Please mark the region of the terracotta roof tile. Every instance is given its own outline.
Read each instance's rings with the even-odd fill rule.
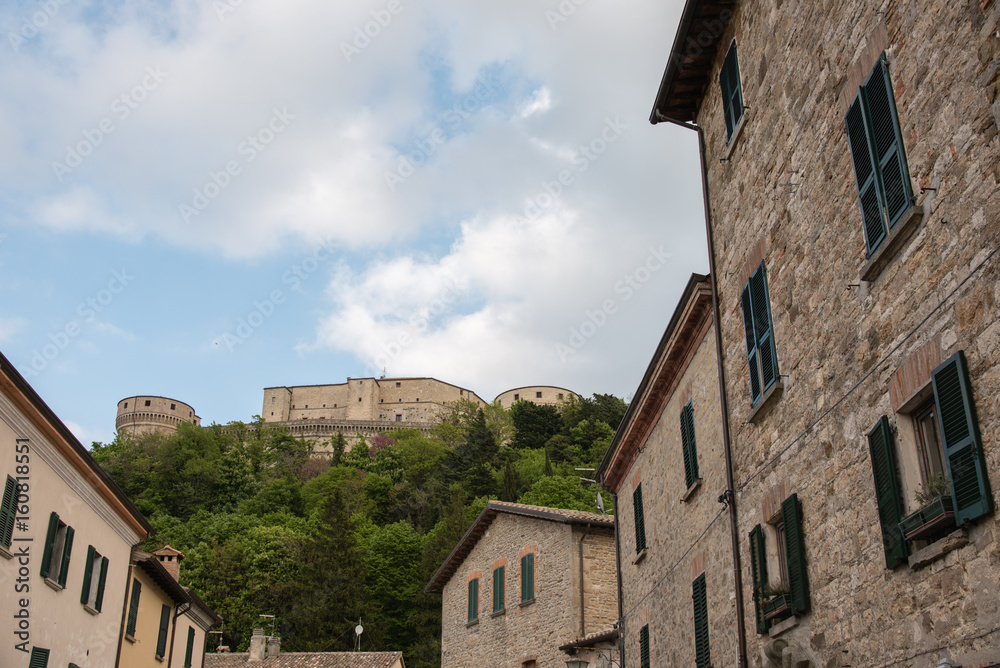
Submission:
[[[249,666],[258,666],[262,668],[391,668],[398,664],[402,666],[402,652],[350,652],[288,653],[281,652],[277,657],[267,658],[260,662],[248,663],[249,655],[245,653],[221,654],[205,654],[204,668],[245,668]]]

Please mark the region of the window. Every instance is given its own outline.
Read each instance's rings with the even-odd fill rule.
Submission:
[[[557,397],[560,401],[564,399],[564,394],[562,393],[558,393]]]
[[[681,412],[680,418],[685,476],[686,484],[688,488],[692,487],[699,477],[693,414],[693,404],[690,400],[684,407]]]
[[[633,507],[635,527],[636,547],[637,554],[646,548],[646,539],[644,527],[644,513],[641,482],[633,492]]]
[[[69,566],[74,534],[74,530],[61,521],[57,513],[51,513],[42,560],[40,573],[42,577],[56,583],[61,587],[65,587]]]
[[[541,391],[537,391],[536,394],[536,398],[542,398],[542,393]]]
[[[192,660],[195,637],[195,631],[193,627],[189,627],[188,632],[186,648],[185,653],[184,668],[191,668],[192,664]]]
[[[521,602],[523,603],[531,601],[535,599],[534,586],[534,553],[525,554],[521,559]]]
[[[19,494],[19,486],[15,479],[11,476],[7,476],[1,504],[0,505],[0,547],[9,548],[12,542],[13,530],[16,524],[17,502]]]
[[[83,585],[81,595],[81,603],[96,611],[101,613],[108,568],[109,560],[98,553],[91,544],[88,549],[85,566]]]
[[[844,120],[854,169],[865,238],[869,256],[879,247],[912,204],[913,198],[900,127],[885,55],[883,54],[857,93]]]
[[[167,605],[162,605],[161,612],[156,650],[156,657],[162,658],[166,656],[166,649],[169,627],[171,611],[171,606]]]
[[[697,668],[707,668],[711,667],[706,584],[706,578],[704,573],[692,583],[692,593],[694,612],[696,663]]]
[[[734,39],[724,62],[720,74],[720,85],[722,93],[723,107],[726,126],[726,140],[727,146],[732,139],[735,130],[742,118],[744,109],[737,52],[737,46]]]
[[[649,625],[647,624],[640,629],[639,641],[640,647],[640,664],[641,668],[650,668]]]
[[[402,422],[402,418],[403,418],[402,414],[396,414],[395,417],[395,421],[398,422]]]
[[[470,579],[468,586],[468,623],[472,623],[478,621],[478,605],[479,583],[479,578]]]
[[[741,300],[746,339],[752,403],[753,407],[759,403],[764,395],[777,381],[779,377],[773,331],[773,324],[770,312],[766,273],[766,268],[763,261],[750,277],[743,291]]]
[[[148,407],[151,405],[151,401],[146,399],[144,404],[147,408]]]
[[[493,598],[493,612],[498,613],[504,611],[505,607],[505,566],[499,566],[493,570],[493,588],[492,592]]]
[[[514,401],[518,401],[519,399],[519,394],[515,393],[514,396]]]
[[[47,668],[50,650],[36,647],[32,647],[31,653],[28,666],[31,668]]]
[[[398,388],[401,387],[401,382],[396,382],[394,386]]]
[[[125,632],[126,636],[133,640],[135,635],[139,602],[141,594],[141,582],[137,579],[133,579],[132,589],[130,595],[130,601],[126,628]]]
[[[176,408],[176,404],[175,403],[171,403],[170,405],[170,409],[173,410],[177,409]]]
[[[808,583],[802,526],[801,507],[796,494],[792,494],[782,502],[780,513],[767,524],[766,532],[772,534],[776,547],[774,561],[776,576],[769,577],[768,556],[766,545],[765,526],[758,524],[750,533],[751,568],[754,600],[758,633],[766,633],[773,623],[790,615],[795,615],[808,611],[809,603]]]

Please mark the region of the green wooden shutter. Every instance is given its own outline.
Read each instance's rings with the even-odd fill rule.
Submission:
[[[501,612],[505,607],[505,566],[500,566],[493,570],[493,612]]]
[[[695,435],[693,412],[693,404],[690,400],[682,409],[680,418],[686,486],[690,488],[694,484],[699,475]]]
[[[14,478],[7,476],[2,501],[0,505],[0,545],[8,549],[12,542],[13,531],[16,523],[16,514],[18,494],[18,485]]]
[[[727,54],[720,72],[720,86],[722,94],[724,116],[726,127],[726,140],[728,144],[743,113],[743,105],[736,43],[734,40]]]
[[[31,668],[47,668],[50,650],[36,647],[33,647],[31,653],[28,666]]]
[[[85,562],[84,576],[81,594],[81,603],[85,605],[89,604],[90,600],[90,595],[93,573],[93,564],[96,555],[96,551],[92,545],[89,545]]]
[[[884,415],[868,434],[868,440],[874,476],[878,510],[882,533],[887,568],[892,568],[906,561],[908,554],[908,547],[899,527],[899,523],[903,516],[903,501],[899,482],[895,451],[893,445],[892,434],[888,418]]]
[[[478,619],[478,591],[479,579],[477,578],[469,581],[468,590],[468,621],[472,622]]]
[[[530,553],[523,556],[521,560],[521,601],[524,602],[534,599],[534,554]]]
[[[752,404],[756,405],[762,396],[760,384],[756,337],[754,331],[752,304],[749,280],[742,293],[741,300],[747,348],[747,354]]]
[[[134,638],[136,629],[138,609],[141,592],[141,582],[134,578],[130,598],[130,603],[125,634]]]
[[[641,552],[646,546],[646,539],[644,527],[644,513],[642,491],[641,484],[636,487],[633,493],[633,508],[635,524],[636,546],[636,553]]]
[[[649,668],[650,664],[649,626],[647,624],[642,627],[640,631],[639,641],[640,645],[640,662],[641,668]]]
[[[191,668],[195,636],[195,631],[193,627],[189,627],[185,655],[184,668]]]
[[[692,593],[694,612],[696,660],[697,668],[710,668],[711,664],[710,653],[709,630],[707,602],[706,579],[704,573],[692,583]]]
[[[911,188],[893,91],[884,53],[874,67],[864,86],[871,137],[877,163],[883,200],[883,215],[888,228],[892,229],[911,204],[912,198]]]
[[[875,160],[872,152],[864,110],[863,92],[860,88],[845,117],[845,127],[848,138],[862,215],[863,229],[869,256],[884,240],[887,235],[887,231],[882,215]]]
[[[762,606],[764,588],[767,584],[767,576],[766,553],[762,526],[758,524],[750,533],[750,549],[753,596],[757,629],[758,633],[766,633],[768,629],[768,623],[764,616]]]
[[[95,603],[95,608],[98,612],[102,611],[103,600],[109,564],[108,558],[102,557],[101,562],[100,573]]]
[[[50,516],[40,570],[40,575],[44,578],[49,577],[53,548],[59,525],[59,515],[53,511]]]
[[[993,511],[993,502],[987,475],[982,443],[964,353],[960,351],[932,371],[932,383],[942,436],[944,450],[955,510],[955,522],[960,525]]]
[[[762,261],[759,267],[749,280],[750,292],[752,303],[753,318],[761,376],[761,393],[766,392],[778,378],[778,372],[769,302],[765,265]]]
[[[171,606],[162,604],[156,651],[156,655],[160,657],[166,657],[167,638],[169,629],[171,610]]]
[[[793,494],[784,500],[781,507],[785,536],[786,559],[788,574],[792,613],[796,614],[809,610],[808,578],[805,555],[801,510],[797,494]]]
[[[63,587],[66,585],[73,543],[75,532],[73,527],[67,526],[65,532],[63,550],[61,558],[61,564],[58,579],[58,584]]]

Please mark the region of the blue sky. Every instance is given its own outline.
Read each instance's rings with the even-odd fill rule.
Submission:
[[[511,0],[505,3],[393,0],[322,4],[303,0],[173,0],[121,2],[53,1],[7,3],[0,11],[0,83],[6,92],[0,104],[0,348],[82,441],[112,439],[116,401],[133,393],[170,396],[192,404],[206,423],[248,419],[259,411],[265,386],[341,382],[350,375],[431,376],[470,388],[488,400],[511,387],[540,383],[627,396],[635,389],[690,273],[708,271],[694,134],[647,121],[683,3],[642,0]]]

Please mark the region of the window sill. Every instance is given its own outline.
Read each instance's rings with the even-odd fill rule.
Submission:
[[[729,161],[741,135],[748,115],[748,109],[744,108],[740,119],[737,123],[729,140],[724,149],[723,154],[722,161]]]
[[[87,604],[83,604],[84,609],[90,614],[95,616],[99,614],[100,614],[99,611],[92,607],[91,605]]]
[[[692,484],[681,498],[681,503],[687,503],[694,495],[697,491],[701,487],[703,482],[703,478],[698,477]]]
[[[56,591],[62,591],[65,587],[61,585],[56,581],[46,576],[44,579],[45,584],[51,588]]]
[[[880,246],[861,268],[861,281],[872,282],[877,279],[882,272],[905,245],[923,220],[923,207],[919,205],[913,205],[904,215]]]
[[[164,660],[164,656],[157,654],[156,654],[154,658],[157,659],[155,660],[162,663]]]
[[[779,378],[764,395],[757,405],[751,411],[747,420],[748,423],[758,424],[770,411],[773,406],[781,396],[783,392],[783,383]]]
[[[479,625],[479,620],[477,617],[477,619],[470,621],[466,623],[466,627],[467,629]]]
[[[10,552],[9,552],[7,548],[0,546],[0,556],[8,560],[13,559],[14,555]]]
[[[491,618],[495,618],[506,614],[506,608],[491,613]]]
[[[535,598],[532,598],[527,600],[519,602],[519,607],[523,608],[531,605],[535,603]]]
[[[961,528],[910,555],[908,562],[910,570],[918,570],[942,558],[951,552],[967,545],[969,541],[968,530],[965,528]]]
[[[632,561],[632,565],[637,565],[646,558],[648,548],[644,548],[636,554]]]
[[[770,638],[775,638],[798,626],[799,622],[799,618],[793,615],[774,625],[767,631]]]
[[[137,642],[134,636],[126,633],[124,636],[125,639],[131,643],[135,643]]]

